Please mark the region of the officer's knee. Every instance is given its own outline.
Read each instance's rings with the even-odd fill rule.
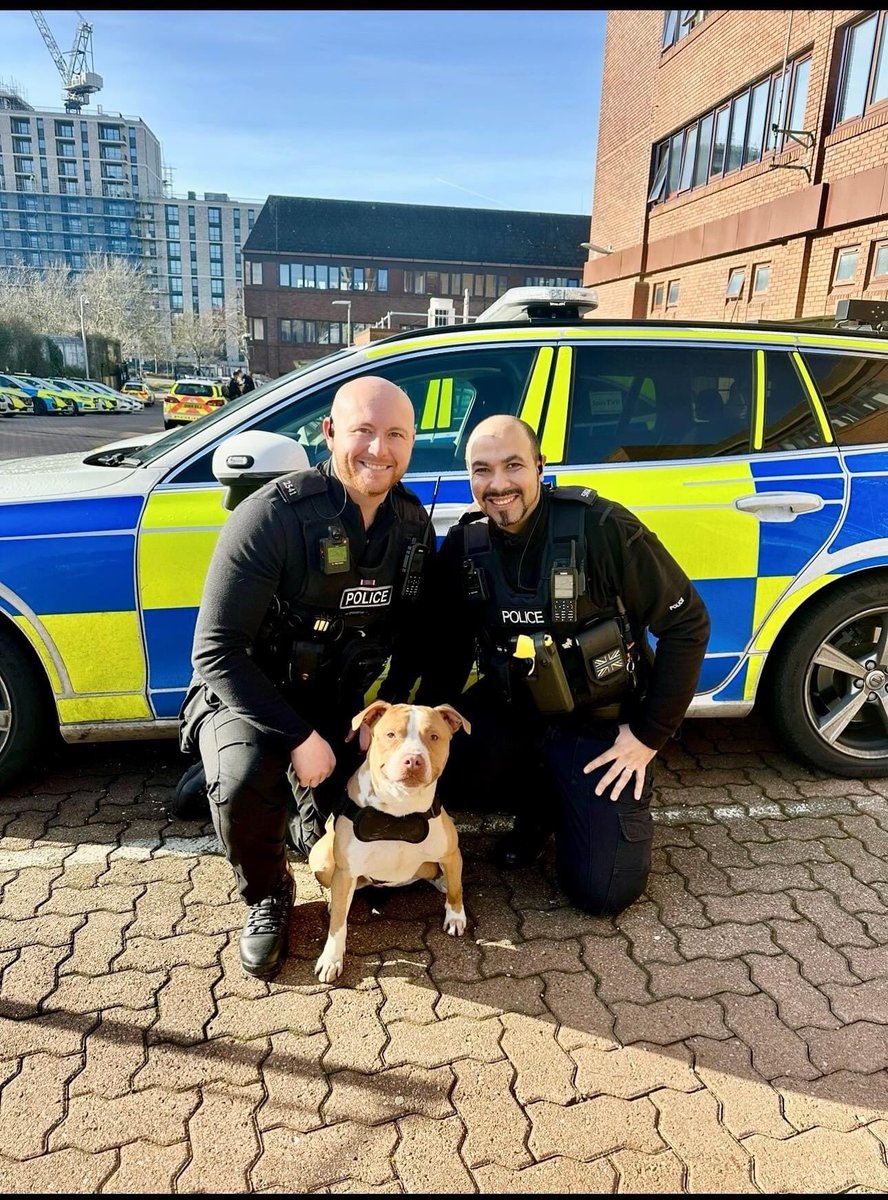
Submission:
[[[610,880],[591,879],[587,876],[573,875],[562,870],[560,874],[560,884],[572,905],[594,917],[613,917],[624,911],[642,895],[647,883],[648,873],[614,874]]]
[[[220,764],[219,774],[208,784],[208,795],[215,805],[227,808],[229,819],[233,821],[254,819],[258,809],[280,809],[286,804],[286,766],[277,755],[269,756],[256,753],[241,756],[233,762]]]

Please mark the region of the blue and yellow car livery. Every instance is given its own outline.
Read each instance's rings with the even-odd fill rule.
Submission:
[[[37,719],[21,698],[24,679],[40,691],[66,741],[171,735],[190,675],[191,643],[206,570],[226,512],[208,464],[216,447],[241,431],[264,429],[302,442],[314,460],[324,451],[320,424],[338,384],[361,373],[387,375],[407,388],[416,407],[418,439],[408,483],[431,509],[439,536],[473,500],[460,457],[471,426],[492,409],[475,408],[496,372],[492,351],[520,383],[504,406],[538,430],[550,483],[590,485],[639,514],[692,577],[712,616],[712,634],[691,715],[742,717],[765,690],[776,701],[775,718],[792,752],[839,775],[888,775],[888,454],[878,420],[872,440],[837,440],[837,400],[825,393],[812,352],[888,366],[885,344],[878,339],[752,328],[593,322],[457,327],[416,332],[332,355],[157,440],[138,439],[85,456],[58,456],[0,464],[0,727]],[[749,388],[740,440],[704,454],[697,445],[655,444],[655,386],[601,372],[584,392],[582,372],[615,348],[637,345],[674,355],[677,378],[693,351],[740,348],[749,355]],[[0,782],[21,766],[35,740],[7,738],[0,746]],[[774,436],[767,405],[777,410],[789,370],[800,398]],[[610,437],[612,453],[584,459],[576,428],[591,414],[592,446]]]

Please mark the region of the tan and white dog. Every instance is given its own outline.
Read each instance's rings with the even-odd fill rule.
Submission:
[[[371,735],[367,756],[348,781],[346,810],[328,819],[326,832],[310,851],[309,866],[322,886],[330,889],[330,927],[325,945],[314,969],[321,982],[330,983],[342,974],[346,942],[347,918],[355,890],[366,885],[401,886],[426,878],[446,894],[444,930],[452,935],[461,935],[467,927],[462,895],[462,863],[456,828],[436,796],[436,785],[447,761],[451,737],[461,728],[470,733],[469,723],[450,705],[431,707],[375,701],[351,721],[354,732],[367,725]]]

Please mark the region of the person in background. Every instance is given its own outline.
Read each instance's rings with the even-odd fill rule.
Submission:
[[[244,394],[255,389],[256,385],[251,375],[247,372],[242,372],[241,383],[241,394]]]

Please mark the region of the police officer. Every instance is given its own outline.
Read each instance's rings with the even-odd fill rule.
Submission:
[[[649,809],[653,759],[681,722],[694,692],[709,636],[709,617],[695,588],[654,534],[629,511],[585,488],[551,488],[543,483],[544,460],[534,430],[518,419],[497,415],[479,423],[468,440],[467,464],[478,512],[469,512],[450,530],[434,564],[432,596],[447,597],[435,619],[434,651],[423,671],[419,702],[455,702],[474,724],[470,747],[455,745],[441,786],[449,807],[485,805],[516,810],[515,828],[495,848],[500,866],[517,868],[536,860],[554,830],[559,880],[574,905],[597,915],[616,913],[637,899],[645,887],[650,865],[652,827]],[[461,696],[474,657],[480,678]],[[645,635],[648,628],[657,638],[655,656]]]
[[[297,472],[263,486],[240,503],[222,529],[207,575],[193,643],[194,678],[183,708],[181,743],[184,750],[200,750],[215,827],[248,908],[239,946],[244,971],[264,979],[275,975],[285,959],[292,884],[286,865],[285,834],[295,789],[300,820],[289,818],[300,850],[308,852],[357,762],[357,743],[345,744],[351,718],[363,707],[363,696],[391,651],[391,668],[380,694],[389,699],[406,696],[419,671],[411,662],[423,560],[434,544],[428,515],[419,500],[399,482],[408,466],[415,437],[413,408],[407,394],[384,378],[365,377],[343,384],[322,427],[331,457],[316,468]]]

